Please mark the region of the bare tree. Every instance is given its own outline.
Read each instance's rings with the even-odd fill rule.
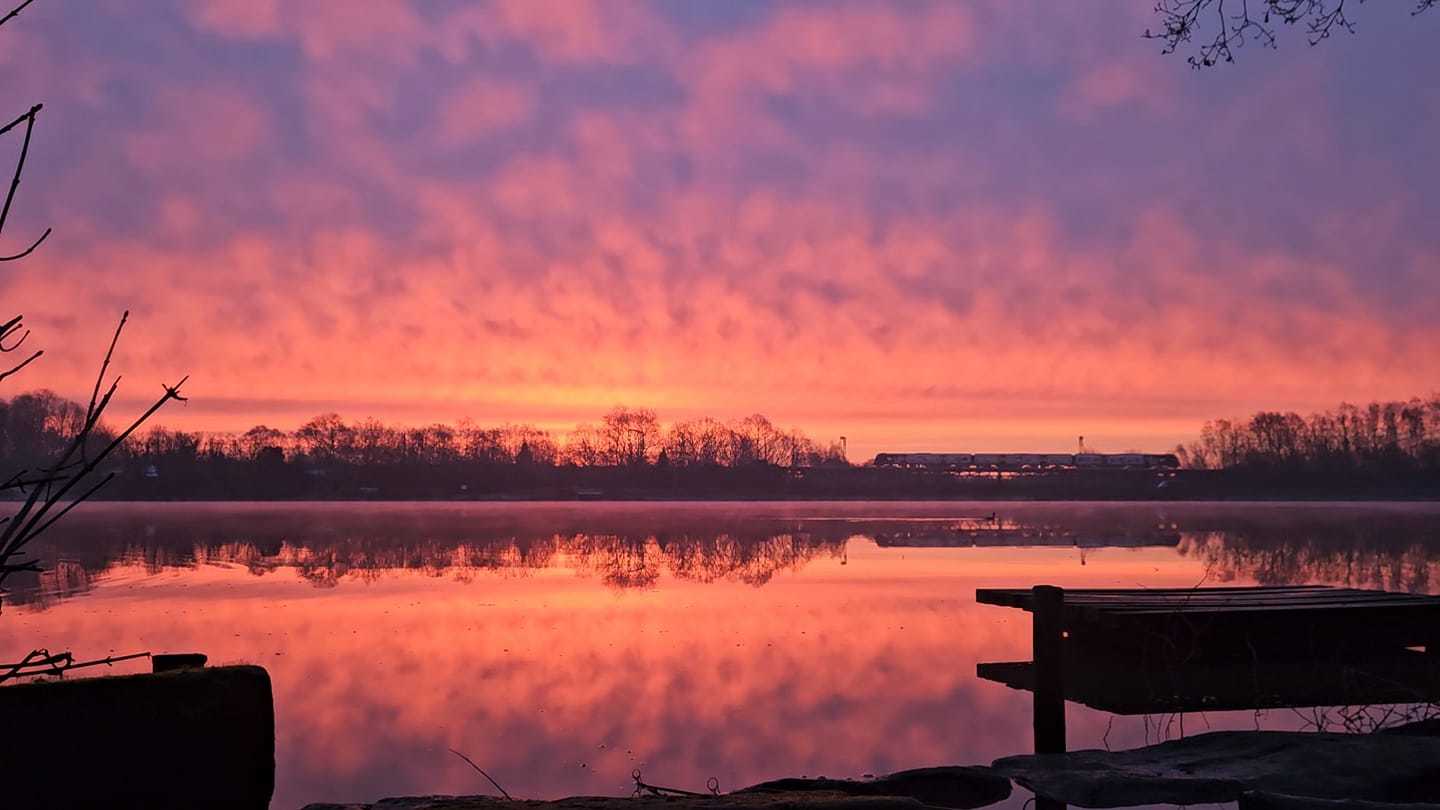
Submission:
[[[1164,42],[1163,53],[1170,54],[1194,41],[1201,43],[1187,61],[1194,67],[1209,67],[1221,62],[1234,62],[1234,50],[1252,41],[1269,48],[1276,47],[1278,25],[1302,26],[1311,45],[1319,44],[1338,30],[1353,32],[1354,26],[1348,14],[1359,0],[1158,0],[1154,10],[1163,24],[1159,31],[1146,30],[1145,37]],[[1411,0],[1413,4],[1410,14],[1417,15],[1435,6],[1440,0]]]
[[[660,428],[656,412],[646,408],[634,408],[616,407],[602,417],[600,429],[603,457],[608,464],[616,466],[637,466],[650,463],[654,454],[660,449]]]
[[[0,494],[19,493],[19,506],[14,513],[0,518],[0,597],[6,580],[15,573],[40,571],[39,563],[27,555],[27,546],[78,505],[92,496],[115,475],[101,472],[102,463],[167,402],[184,399],[180,391],[188,376],[173,385],[163,385],[163,394],[124,429],[113,435],[103,430],[102,421],[117,392],[120,376],[109,377],[114,352],[129,315],[128,311],[122,315],[102,361],[83,416],[70,420],[68,441],[58,455],[38,469],[19,469],[0,481]],[[17,361],[0,363],[0,382],[16,375],[43,356],[42,350],[25,347],[31,331],[25,327],[23,314],[0,321],[0,356],[21,352]],[[23,137],[0,215],[0,238],[4,231],[15,200],[42,104],[36,104],[1,128],[0,136],[23,130]],[[0,664],[0,682],[14,677],[45,672],[60,672],[78,666],[69,652],[53,654],[38,648],[16,664]],[[0,262],[16,261],[33,253],[52,233],[49,227],[17,253],[0,255]],[[34,1],[26,0],[0,18],[0,27],[13,20]]]

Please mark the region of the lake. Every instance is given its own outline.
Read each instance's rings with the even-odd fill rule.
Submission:
[[[1121,587],[1323,583],[1419,592],[1440,591],[1440,504],[1207,504],[847,503],[565,503],[87,504],[55,528],[39,551],[50,571],[13,587],[0,616],[0,660],[15,660],[37,645],[90,658],[141,651],[207,653],[212,663],[258,662],[272,673],[277,715],[277,808],[406,794],[490,792],[488,783],[447,749],[463,751],[517,797],[630,793],[635,768],[648,782],[700,791],[713,776],[724,791],[784,775],[861,776],[926,765],[979,763],[1031,749],[1029,695],[975,678],[977,662],[1028,659],[1030,623],[1023,612],[975,604],[975,588],[1038,585]],[[1211,728],[1303,728],[1342,722],[1335,714],[1307,710],[1120,718],[1070,705],[1070,747],[1129,747]],[[143,660],[113,671],[146,671]]]

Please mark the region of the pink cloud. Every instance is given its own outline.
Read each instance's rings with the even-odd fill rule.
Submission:
[[[228,36],[245,38],[271,36],[281,32],[282,13],[280,0],[199,0],[187,7],[193,23],[204,29]]]
[[[442,105],[438,127],[439,142],[447,146],[457,146],[499,130],[507,129],[528,120],[535,113],[536,101],[533,89],[518,84],[498,82],[485,79],[474,79],[451,93]]]
[[[475,45],[490,47],[506,42],[523,42],[547,62],[561,64],[614,63],[627,64],[653,57],[674,45],[673,34],[640,3],[609,3],[596,0],[499,0],[487,6],[472,5],[460,8],[446,19],[440,27],[441,49],[457,62]]]
[[[156,95],[146,125],[128,138],[126,152],[136,166],[144,170],[161,169],[174,165],[177,160],[187,159],[209,166],[243,160],[269,145],[271,134],[268,112],[253,99],[244,94],[223,86],[194,85],[166,89]]]
[[[1108,111],[1131,105],[1152,114],[1172,114],[1175,109],[1176,90],[1172,74],[1145,68],[1137,60],[1113,61],[1085,71],[1072,83],[1062,101],[1062,112],[1071,118],[1089,121]]]
[[[184,12],[195,27],[226,37],[240,39],[295,38],[310,59],[323,62],[347,56],[360,56],[392,65],[408,63],[417,49],[429,42],[430,32],[414,6],[404,0],[368,0],[362,10],[345,0],[309,0],[299,3],[282,3],[277,0],[200,0],[182,7]]]

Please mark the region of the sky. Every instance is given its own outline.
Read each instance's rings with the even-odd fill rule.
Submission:
[[[1198,72],[1140,34],[1158,25],[1151,0],[997,2],[511,1],[485,3],[318,0],[38,0],[0,31],[0,95],[14,114],[45,103],[0,252],[20,250],[47,226],[55,232],[30,258],[0,266],[0,304],[23,315],[47,355],[0,395],[40,386],[83,397],[120,311],[133,311],[115,366],[124,374],[118,413],[136,410],[185,373],[190,402],[168,405],[159,421],[188,429],[291,428],[323,410],[402,423],[530,421],[560,431],[618,405],[654,407],[663,420],[762,413],[823,440],[846,436],[854,459],[885,450],[1070,450],[1081,433],[1092,450],[1168,450],[1211,418],[1430,394],[1440,388],[1440,84],[1440,11],[1411,17],[1408,4],[1367,3],[1352,14],[1358,29],[1309,48],[1301,30],[1283,31],[1277,51],[1248,45],[1234,63]],[[0,142],[9,166],[20,146],[12,133]]]

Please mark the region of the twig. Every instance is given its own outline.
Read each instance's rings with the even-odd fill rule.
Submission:
[[[497,781],[475,763],[466,755],[455,749],[451,748],[450,752],[461,758],[475,770],[483,776],[508,800],[514,800]]]
[[[29,111],[0,129],[1,136],[23,121],[26,125],[20,153],[16,163],[11,183],[2,208],[0,208],[0,233],[3,233],[21,178],[36,121],[36,115],[43,108],[43,104],[35,104]],[[27,256],[47,238],[50,232],[49,228],[28,248],[20,253],[9,256],[0,256],[0,262],[11,261]]]
[[[1244,0],[1227,5],[1227,0],[1158,0],[1153,10],[1160,16],[1161,29],[1157,31],[1145,30],[1144,38],[1162,40],[1164,54],[1172,53],[1205,28],[1204,13],[1213,9],[1218,29],[1208,42],[1203,41],[1186,61],[1196,68],[1210,67],[1219,63],[1234,61],[1233,49],[1243,47],[1248,40],[1269,48],[1277,47],[1276,23],[1289,25],[1304,24],[1309,44],[1313,46],[1329,38],[1336,29],[1353,32],[1355,27],[1347,15],[1346,0],[1258,0],[1252,13],[1251,3]],[[1440,0],[1414,0],[1413,17],[1435,6]]]
[[[61,675],[71,670],[103,665],[108,666],[121,662],[152,656],[149,651],[78,662],[75,662],[71,651],[52,655],[45,648],[31,651],[21,662],[10,664],[0,664],[0,673],[0,682],[13,678],[43,675]],[[39,670],[25,673],[26,669]]]
[[[26,0],[13,9],[2,18],[0,18],[0,26],[2,26],[17,16],[29,5],[34,1],[32,0]]]
[[[44,242],[52,232],[52,228],[47,227],[43,233],[28,247],[19,253],[6,256],[0,256],[0,262],[6,262],[13,261],[24,258],[30,254]]]
[[[632,778],[635,784],[635,796],[640,796],[645,790],[654,796],[670,795],[675,796],[703,797],[719,795],[719,786],[718,779],[714,776],[707,778],[707,785],[708,793],[702,793],[675,788],[653,785],[643,782],[641,771],[637,768],[632,771]]]
[[[17,373],[36,360],[43,355],[43,350],[37,350],[26,359],[10,369],[0,373],[0,382]]]
[[[6,346],[3,341],[22,327],[23,315],[15,315],[11,319],[0,325],[0,352],[10,352],[19,348],[30,334],[28,328],[14,344]]]

